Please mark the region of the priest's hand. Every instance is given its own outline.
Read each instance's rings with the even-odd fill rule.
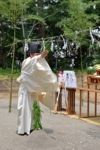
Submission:
[[[41,55],[42,55],[42,59],[43,58],[47,56],[49,52],[46,50],[44,50]]]

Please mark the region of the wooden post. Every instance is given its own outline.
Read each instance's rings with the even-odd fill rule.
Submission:
[[[97,93],[95,91],[95,118],[97,115]],[[97,85],[95,85],[95,90],[97,90]]]
[[[82,91],[80,89],[80,101],[79,114],[79,118],[82,118]]]
[[[76,114],[75,109],[75,96],[76,88],[71,88],[67,87],[66,89],[68,92],[68,110],[67,108],[68,114]]]
[[[90,92],[88,90],[87,95],[87,117],[89,117],[89,100]],[[88,88],[89,90],[90,86],[88,83]]]

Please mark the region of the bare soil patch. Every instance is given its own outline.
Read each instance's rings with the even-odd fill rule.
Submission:
[[[0,80],[0,99],[2,99],[9,98],[10,92],[10,84],[11,86],[10,81],[9,79],[7,80]],[[18,91],[19,85],[15,79],[13,81],[13,91],[12,89],[13,93],[12,91],[12,97],[15,98],[18,96]]]
[[[7,80],[0,80],[0,99],[2,99],[9,98],[10,92],[10,80],[9,79]],[[17,98],[18,94],[19,85],[17,81],[15,80],[17,79],[13,79],[13,89],[12,96],[13,98]],[[95,93],[94,92],[90,92],[90,101],[93,102],[95,101]],[[82,84],[81,77],[77,77],[77,87],[82,87]],[[79,90],[76,90],[75,97],[75,99],[79,100],[80,98]],[[87,92],[83,92],[83,101],[87,101]],[[100,93],[98,93],[97,96],[97,102],[100,103]],[[87,88],[87,84],[85,83],[83,84],[84,88]],[[95,86],[93,85],[92,84],[90,88],[95,89]],[[100,90],[100,86],[98,86],[99,91]]]

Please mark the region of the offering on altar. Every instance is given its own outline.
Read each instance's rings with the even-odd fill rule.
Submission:
[[[76,88],[77,86],[75,72],[73,71],[64,71],[63,74],[65,85],[67,87],[71,87]]]
[[[58,82],[60,86],[65,87],[71,87],[76,88],[77,86],[75,72],[73,71],[59,71],[58,74]]]

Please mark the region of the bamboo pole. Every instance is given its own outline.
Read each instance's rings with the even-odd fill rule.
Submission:
[[[9,112],[11,112],[12,102],[12,93],[13,81],[13,77],[14,65],[15,51],[15,39],[16,35],[15,31],[16,25],[14,25],[14,36],[13,47],[13,51],[12,62],[12,66],[10,79],[11,83],[10,88],[10,94],[9,107]]]

